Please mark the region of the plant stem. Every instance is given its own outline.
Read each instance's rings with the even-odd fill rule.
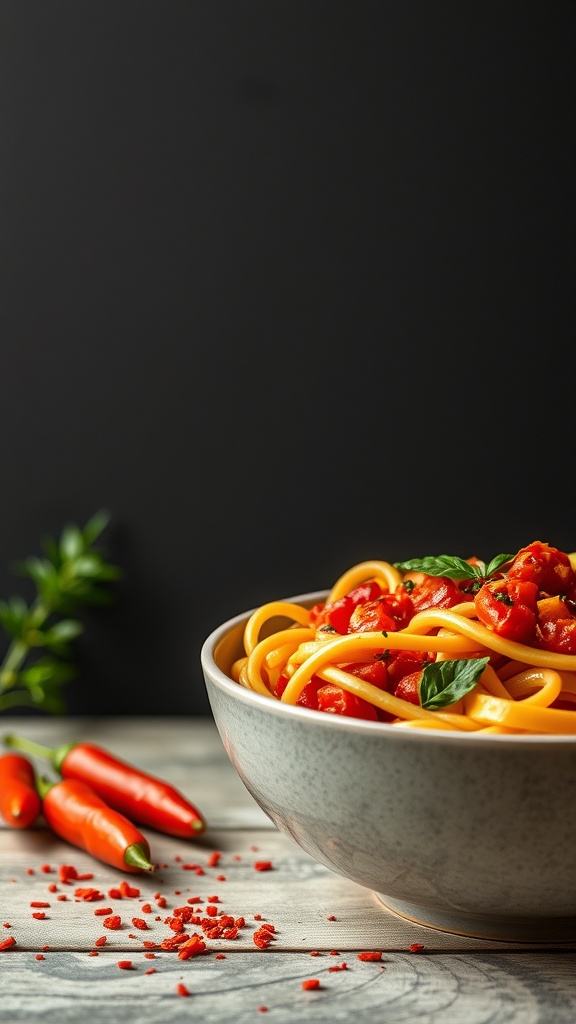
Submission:
[[[30,649],[29,645],[22,639],[15,639],[10,643],[0,667],[0,695],[11,688],[18,682],[18,671],[25,659]],[[51,610],[38,598],[30,607],[28,619],[36,629],[43,625]]]

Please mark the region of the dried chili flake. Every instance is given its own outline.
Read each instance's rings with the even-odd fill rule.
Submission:
[[[165,908],[166,906],[166,898],[163,896],[159,895],[155,897],[155,899],[158,907],[161,908]]]
[[[152,908],[150,904],[148,903],[144,903],[141,908],[143,913],[150,913],[152,912]]]
[[[220,874],[216,876],[216,880],[220,882],[224,882],[227,880],[225,875]]]
[[[152,959],[156,958],[156,954],[152,952],[146,952],[145,954],[144,952],[144,957],[148,959]]]
[[[191,994],[187,987],[183,983],[178,983],[177,987],[177,991],[178,995],[187,997]]]
[[[328,922],[329,921],[336,921],[337,919],[335,915],[332,914],[327,917]]]
[[[135,917],[131,919],[134,927],[140,930],[148,930],[148,924],[144,919]]]
[[[104,919],[103,926],[111,930],[118,930],[121,926],[121,919],[119,915],[112,915]]]
[[[41,947],[42,951],[49,951],[50,947],[49,945],[44,945]]]
[[[265,949],[269,946],[274,937],[272,932],[268,928],[260,927],[253,934],[253,941],[258,948]]]
[[[267,1012],[268,1012],[268,1007],[263,1005],[257,1008],[257,1012],[262,1012],[260,1013]]]
[[[207,862],[209,867],[217,867],[222,856],[220,851],[215,851],[210,854]]]
[[[39,953],[35,955],[35,959],[38,961],[42,961],[46,959],[46,958],[43,954]]]
[[[253,915],[255,921],[256,920],[262,920],[262,915],[257,913]]]
[[[211,895],[206,898],[207,902],[211,903],[215,903],[220,902],[220,899],[218,895]]]
[[[52,868],[50,864],[44,864],[40,866],[40,871],[44,873],[50,873],[52,872]]]
[[[150,975],[154,973],[156,973],[156,968],[150,968],[143,972],[147,975]]]
[[[420,943],[414,942],[408,947],[409,951],[413,953],[421,952],[424,948],[424,945]]]
[[[77,880],[78,876],[77,869],[72,865],[63,864],[59,866],[58,873],[61,882],[67,884],[72,880]]]
[[[218,912],[218,908],[213,904],[209,904],[206,908],[206,914],[209,916],[213,916],[211,917],[217,916]]]
[[[315,957],[320,955],[319,951],[315,950],[311,951],[310,952],[310,956],[311,956]]]
[[[157,943],[153,941],[149,940],[145,940],[144,942],[143,940],[143,947],[147,949],[150,949],[157,948]]]
[[[51,883],[48,887],[48,891],[52,893],[56,892],[58,891],[58,887],[55,883]]]
[[[136,897],[140,895],[140,890],[136,887],[131,886],[126,880],[122,880],[119,887],[121,895],[127,897]]]
[[[12,924],[8,922],[4,922],[3,927],[7,928],[11,928],[12,926]]]
[[[61,894],[57,896],[57,900],[60,901],[67,901],[68,897],[64,894]]]
[[[305,990],[311,990],[320,988],[320,983],[319,979],[311,978],[303,981],[301,987]]]
[[[234,926],[239,929],[245,927],[246,922],[244,917],[240,916],[234,920]]]
[[[273,867],[272,861],[268,860],[259,860],[254,862],[253,866],[256,871],[262,871],[271,870]]]
[[[104,898],[104,895],[98,889],[89,887],[83,888],[75,888],[74,894],[76,898],[86,901],[98,901]]]
[[[197,904],[203,902],[202,898],[199,896],[188,897],[187,902],[189,904]]]
[[[121,960],[117,962],[118,968],[125,970],[133,969],[133,965],[132,961],[128,960]]]
[[[345,970],[347,970],[347,965],[344,961],[342,964],[338,965],[334,965],[328,968],[329,973],[330,972],[337,972]]]
[[[101,908],[96,908],[93,912],[95,916],[103,916],[112,915],[113,911],[111,907],[105,907]]]
[[[378,951],[366,951],[358,954],[357,959],[361,961],[381,961],[382,957],[382,952]]]
[[[33,875],[35,873],[33,868],[30,867],[26,869],[26,873],[29,875]]]
[[[121,899],[122,895],[121,891],[117,887],[113,887],[108,890],[108,896],[112,899]]]
[[[334,956],[339,956],[340,954],[338,950],[330,950],[329,955]]]
[[[93,878],[94,874],[91,872],[86,872],[82,873],[78,873],[77,876],[77,880],[89,880]]]
[[[43,908],[45,908],[50,907],[50,903],[45,901],[36,900],[30,902],[30,907]]]
[[[4,940],[0,941],[0,951],[4,951],[16,945],[16,939],[12,936],[10,936]]]
[[[46,918],[46,913],[43,911],[37,911],[32,914],[33,919],[42,920]]]
[[[92,950],[90,951],[89,951],[88,955],[92,957],[100,955],[99,954],[97,950]]]
[[[188,938],[186,942],[182,943],[178,951],[178,959],[188,959],[203,953],[206,952],[206,944],[200,935],[195,933]]]
[[[222,960],[226,958],[225,954],[221,953],[219,953],[215,955],[215,959],[218,960]]]

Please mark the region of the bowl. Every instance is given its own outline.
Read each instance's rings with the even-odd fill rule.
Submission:
[[[376,893],[386,908],[407,919],[432,928],[486,939],[534,942],[562,942],[576,939],[576,885],[572,860],[576,842],[576,736],[486,734],[399,728],[384,722],[370,722],[289,705],[241,686],[230,677],[231,664],[242,654],[242,635],[250,610],[223,623],[210,634],[201,648],[201,664],[210,707],[225,749],[243,784],[277,828],[325,867]],[[327,597],[321,591],[287,599],[309,607]]]

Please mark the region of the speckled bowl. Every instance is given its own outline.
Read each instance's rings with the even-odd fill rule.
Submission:
[[[225,622],[206,639],[201,651],[201,663],[212,712],[226,751],[245,786],[275,825],[321,864],[376,892],[387,907],[404,917],[446,931],[493,939],[534,942],[576,940],[576,877],[573,864],[576,847],[576,737],[488,735],[405,729],[289,706],[241,687],[228,676],[229,665],[242,654],[241,637],[249,612]],[[310,605],[326,597],[320,592],[288,599]]]

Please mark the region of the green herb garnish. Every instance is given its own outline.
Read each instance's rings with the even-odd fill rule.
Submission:
[[[76,674],[71,660],[72,652],[71,643],[83,630],[83,625],[74,615],[82,605],[102,605],[110,602],[112,596],[105,586],[121,577],[121,570],[107,561],[105,555],[94,545],[109,521],[108,512],[100,511],[81,529],[73,524],[65,526],[58,541],[48,538],[44,543],[45,558],[32,556],[14,568],[16,572],[31,579],[36,587],[36,596],[29,605],[20,595],[0,602],[0,625],[11,639],[0,666],[0,711],[19,706],[40,708],[50,713],[59,714],[67,709],[60,689]]]
[[[473,689],[489,661],[489,657],[451,660],[428,663],[423,670],[419,688],[420,702],[422,707],[428,710],[437,710],[451,705]]]
[[[502,553],[498,555],[486,564],[472,565],[460,557],[448,555],[427,556],[394,563],[394,567],[403,572],[420,572],[433,576],[441,576],[459,580],[484,580],[489,578],[506,563],[512,559],[514,555]]]

